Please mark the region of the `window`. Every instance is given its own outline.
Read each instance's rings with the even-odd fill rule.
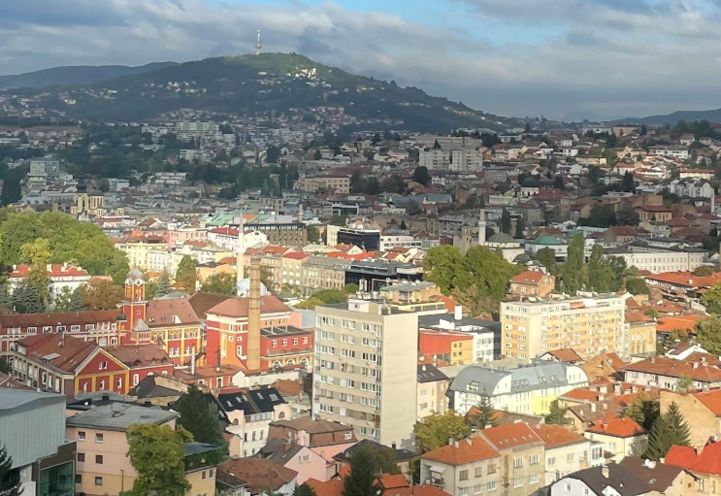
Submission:
[[[468,496],[469,490],[467,487],[463,487],[458,489],[458,495],[461,496]]]
[[[118,377],[116,383],[116,387],[120,389],[123,385],[122,377]]]
[[[99,476],[96,476],[95,479],[95,485],[98,486],[102,486],[103,484],[103,477]]]
[[[37,328],[35,327],[28,327],[27,330],[27,334],[33,334],[33,335],[37,333]]]
[[[490,492],[496,490],[496,480],[490,480],[492,481],[488,481],[486,485],[486,490]]]
[[[547,457],[547,462],[548,466],[552,466],[555,465],[555,457],[549,457],[548,459]]]
[[[575,458],[575,454],[573,453],[568,453],[567,456],[567,461],[568,463],[572,463],[573,462]]]
[[[105,361],[101,361],[99,364],[99,370],[106,370],[108,366],[107,362]]]
[[[102,379],[98,381],[98,389],[100,390],[104,390],[105,388],[105,381],[106,380]]]
[[[533,474],[529,476],[529,484],[536,484],[538,483],[540,479],[538,474]]]
[[[133,373],[133,386],[138,385],[139,381],[139,374],[135,373],[134,375]]]
[[[85,453],[78,452],[77,455],[77,461],[80,462],[84,462],[85,460]]]
[[[539,454],[534,454],[529,457],[529,464],[532,465],[538,464],[540,460],[540,458]]]
[[[480,484],[476,484],[478,485],[474,485],[473,490],[473,494],[481,494],[482,492],[482,485]]]
[[[77,435],[79,441],[84,441],[86,437],[86,433],[83,431],[78,431]]]
[[[469,476],[469,471],[467,470],[463,470],[459,471],[459,480],[462,481],[468,480]]]
[[[475,468],[474,477],[477,478],[478,478],[483,476],[483,467],[481,466],[479,466]]]
[[[80,474],[76,474],[75,477],[75,483],[77,484],[81,484],[82,482],[82,475]]]
[[[96,433],[95,438],[95,442],[98,443],[103,443],[104,441],[104,437],[103,433]]]
[[[350,431],[348,431],[344,433],[344,440],[351,440],[353,436],[353,433]]]
[[[79,332],[80,330],[80,325],[71,325],[71,332]]]
[[[488,475],[495,474],[496,472],[496,464],[494,463],[489,463],[487,467],[487,473]]]
[[[519,468],[523,467],[523,458],[521,457],[515,457],[513,460],[513,468]]]
[[[95,456],[95,463],[98,464],[103,464],[103,455],[99,455],[99,454]]]
[[[515,474],[513,478],[513,487],[516,488],[523,486],[523,476],[519,474]]]
[[[272,348],[276,348],[278,343],[277,339],[273,339],[271,342],[271,346]]]
[[[283,347],[287,346],[288,342],[288,340],[286,339],[282,339],[281,343]]]

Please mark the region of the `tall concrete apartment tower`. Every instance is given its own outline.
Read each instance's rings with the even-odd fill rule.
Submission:
[[[413,448],[413,427],[416,420],[417,347],[418,343],[418,314],[396,312],[379,302],[364,300],[350,300],[347,304],[316,307],[316,348],[314,361],[316,365],[313,381],[313,414],[321,418],[354,426],[356,435],[390,446]]]
[[[481,208],[479,212],[479,216],[478,227],[479,230],[478,235],[478,245],[484,245],[486,241],[486,230],[487,224],[486,220],[485,209]]]

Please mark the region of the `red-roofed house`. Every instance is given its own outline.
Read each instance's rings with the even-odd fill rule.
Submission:
[[[721,442],[711,441],[699,451],[692,448],[673,445],[664,459],[664,463],[683,468],[692,474],[695,479],[695,491],[689,491],[683,494],[718,494],[717,490],[721,489]]]
[[[500,472],[505,480],[504,494],[511,496],[522,496],[530,494],[545,486],[545,444],[543,440],[526,422],[515,422],[485,429],[476,434],[487,440],[500,456]]]
[[[509,293],[521,297],[544,297],[551,293],[555,287],[555,276],[537,270],[527,270],[511,278],[510,283]]]
[[[93,342],[74,338],[62,334],[43,334],[26,338],[14,344],[16,349],[11,355],[12,359],[13,374],[30,387],[64,394],[70,397],[86,392],[109,391],[125,395],[129,389],[129,376],[128,367],[110,353]]]
[[[602,443],[604,448],[606,458],[611,460],[617,462],[627,456],[640,456],[646,450],[648,438],[646,431],[639,424],[629,417],[620,417],[597,423],[585,431],[584,436],[592,441]]]
[[[663,356],[653,356],[644,360],[626,365],[624,369],[625,381],[644,386],[651,386],[674,390],[676,389],[680,380],[691,380],[691,388],[704,389],[721,387],[721,368],[709,363],[702,356],[698,361],[684,360],[676,360]]]
[[[566,363],[574,364],[579,363],[584,361],[577,352],[571,348],[564,348],[562,349],[552,350],[548,351],[539,357],[539,359],[544,360],[551,360]]]
[[[593,442],[581,435],[571,431],[562,425],[539,424],[531,427],[545,443],[545,484],[548,485],[568,474],[590,467],[603,464],[603,449],[601,444]]]
[[[447,445],[429,451],[421,456],[420,464],[420,483],[436,486],[453,495],[464,494],[474,494],[474,487],[479,485],[483,492],[493,493],[503,487],[501,464],[499,453],[488,440],[482,437],[473,437],[458,441],[452,441]]]
[[[91,277],[85,269],[71,264],[63,263],[65,264],[47,264],[47,271],[49,296],[51,300],[65,288],[71,292],[84,285],[90,281]],[[13,265],[8,275],[8,285],[10,294],[22,283],[26,280],[30,272],[30,265],[24,264]]]

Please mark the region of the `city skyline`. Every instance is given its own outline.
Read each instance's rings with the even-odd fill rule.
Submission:
[[[516,0],[512,8],[498,0],[406,1],[391,2],[346,0],[334,2],[280,0],[268,2],[197,0],[116,0],[100,3],[73,0],[61,7],[37,0],[21,4],[0,5],[0,29],[6,42],[0,56],[4,74],[18,73],[62,65],[142,64],[157,61],[181,61],[253,51],[258,27],[263,31],[264,52],[299,52],[317,61],[355,72],[420,87],[431,93],[457,100],[479,109],[503,115],[580,119],[631,117],[682,110],[701,110],[721,107],[715,84],[721,52],[713,47],[720,36],[713,27],[721,15],[721,4],[709,1],[664,1],[564,0],[551,5],[535,0]]]

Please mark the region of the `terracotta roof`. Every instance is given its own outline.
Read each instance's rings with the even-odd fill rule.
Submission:
[[[514,283],[529,284],[536,284],[540,282],[545,275],[539,271],[525,270],[527,271],[522,272],[511,278],[510,282]]]
[[[283,258],[293,259],[298,260],[302,260],[310,256],[310,255],[303,252],[299,252],[295,251],[293,252],[288,252],[282,255]]]
[[[581,362],[582,358],[571,348],[566,348],[562,349],[552,350],[546,352],[561,362],[565,362],[572,363]]]
[[[540,424],[532,427],[535,432],[541,437],[547,449],[548,449],[580,443],[587,442],[586,438],[579,434],[571,431],[568,429],[560,425],[546,424]]]
[[[493,446],[497,449],[505,449],[530,444],[543,442],[537,433],[526,423],[522,422],[507,424],[489,428],[479,432],[490,441]]]
[[[677,330],[681,330],[694,331],[697,322],[704,316],[699,314],[686,314],[688,315],[676,316],[663,316],[658,319],[657,324],[657,331],[664,332],[669,332]]]
[[[299,381],[291,379],[278,379],[270,385],[275,388],[283,397],[292,396],[296,396],[300,394],[303,390],[303,386]]]
[[[621,418],[615,418],[604,422],[600,422],[587,429],[586,432],[622,438],[633,437],[647,433],[642,426],[629,417],[623,417]]]
[[[721,282],[721,272],[717,272],[709,276],[695,276],[692,272],[680,271],[675,272],[668,272],[657,274],[652,274],[645,277],[648,279],[676,286],[685,287],[709,287]]]
[[[48,313],[8,314],[0,314],[0,328],[37,326],[38,327],[49,325],[66,325],[107,322],[115,322],[121,314],[120,310],[109,310],[105,311],[58,312]]]
[[[677,360],[663,356],[656,356],[626,366],[624,370],[676,378],[687,377],[700,382],[721,382],[721,368],[703,363]]]
[[[721,476],[721,442],[712,442],[703,447],[701,451],[697,453],[691,448],[673,445],[666,456],[665,463],[681,467],[691,471],[696,472]]]
[[[213,314],[228,317],[248,317],[249,298],[245,297],[237,297],[235,298],[229,298],[207,310],[206,314]],[[266,295],[261,297],[261,313],[276,313],[291,312],[290,308],[284,303],[276,297],[272,295]]]
[[[258,494],[269,489],[275,491],[296,477],[298,473],[294,470],[282,466],[262,458],[243,458],[227,460],[217,467],[217,476],[218,480],[233,487],[243,486],[253,494]]]
[[[51,278],[66,277],[77,277],[88,278],[90,277],[88,273],[85,269],[69,264],[47,264],[47,276]],[[8,275],[9,278],[26,278],[30,271],[30,265],[26,264],[21,264],[17,265],[14,265]]]
[[[706,406],[713,414],[717,416],[721,416],[721,389],[716,389],[714,390],[706,391],[695,393],[694,396]]]
[[[162,298],[148,302],[146,313],[146,322],[149,327],[165,327],[175,325],[184,325],[199,324],[200,320],[194,310],[192,306],[187,298]]]
[[[457,466],[492,458],[500,456],[494,447],[485,439],[480,437],[472,437],[434,449],[422,455],[423,459],[440,462],[445,464]]]
[[[145,344],[143,345],[121,345],[104,347],[106,351],[130,368],[139,368],[160,365],[170,365],[172,363],[166,351],[156,344]]]
[[[95,342],[78,339],[62,334],[44,334],[27,337],[18,342],[26,347],[27,356],[35,358],[49,364],[55,368],[68,373],[74,373],[80,364],[100,348]]]
[[[188,299],[192,308],[200,319],[204,319],[207,311],[211,308],[226,300],[228,297],[224,295],[213,294],[209,293],[198,292],[189,297]]]
[[[652,322],[652,319],[641,312],[637,311],[627,310],[625,312],[625,322],[630,323],[643,323]]]
[[[295,430],[308,432],[310,434],[317,434],[337,432],[345,432],[354,429],[351,427],[338,422],[321,419],[314,419],[309,416],[302,416],[297,418],[288,420],[278,420],[271,423],[274,425],[278,425]]]
[[[326,481],[320,481],[310,477],[305,483],[312,488],[317,496],[342,496],[343,492],[344,482],[339,478]]]

